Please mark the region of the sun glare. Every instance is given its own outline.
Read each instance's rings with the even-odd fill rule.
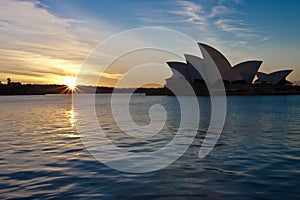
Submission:
[[[76,88],[76,78],[72,77],[65,77],[63,81],[63,84],[67,86],[70,90],[75,90]]]

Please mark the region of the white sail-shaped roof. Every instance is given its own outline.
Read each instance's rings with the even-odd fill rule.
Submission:
[[[188,73],[190,76],[192,81],[197,80],[195,79],[202,80],[203,80],[202,76],[203,74],[204,66],[204,62],[202,58],[192,55],[184,54],[187,63],[188,69]]]
[[[204,80],[205,82],[210,84],[219,81],[218,78],[214,77],[215,74],[220,72],[221,76],[223,80],[232,82],[237,81],[244,81],[247,83],[251,84],[256,74],[258,77],[260,83],[268,82],[275,85],[286,78],[293,70],[284,70],[278,71],[268,74],[260,72],[257,72],[263,61],[246,61],[238,64],[233,67],[231,65],[224,55],[214,48],[208,45],[201,43],[197,43],[201,51],[203,58],[198,57],[193,55],[189,55],[185,54],[186,63],[178,62],[167,62],[173,72],[173,76],[170,78],[185,78],[190,81],[194,82],[196,80]]]
[[[246,61],[241,63],[240,63],[234,66],[232,69],[238,72],[242,77],[244,81],[251,84],[252,83],[255,76],[258,70],[262,63],[262,61]]]
[[[276,85],[282,80],[286,79],[286,77],[294,70],[279,70],[281,71],[276,71],[272,73],[268,74],[261,72],[257,72],[257,74],[256,74],[259,80],[259,82],[264,83],[264,82],[268,82],[274,85]]]
[[[220,72],[223,79],[223,80],[230,81],[236,81],[243,80],[243,78],[239,73],[238,71],[232,69],[231,65],[224,55],[214,48],[205,44],[201,43],[198,43],[199,47],[206,50],[207,52],[213,60]],[[206,58],[203,55],[205,61]],[[203,52],[201,53],[203,54]]]
[[[213,84],[217,82],[222,81],[221,78],[224,78],[220,76],[216,76],[214,75],[219,74],[221,75],[215,62],[208,52],[203,46],[199,45],[202,55],[204,59],[203,58],[204,66],[203,64],[204,68],[203,73],[205,76],[204,76],[206,84]]]
[[[183,77],[187,78],[189,77],[187,69],[187,65],[186,63],[178,62],[167,62],[167,63],[169,66],[173,73],[173,78],[179,78],[183,76]]]

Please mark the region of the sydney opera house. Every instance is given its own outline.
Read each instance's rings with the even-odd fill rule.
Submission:
[[[240,95],[263,94],[282,94],[288,91],[291,92],[293,89],[292,83],[286,80],[286,78],[293,70],[282,70],[273,72],[268,74],[258,71],[263,61],[257,60],[251,60],[240,63],[234,66],[232,66],[225,56],[216,49],[206,44],[198,43],[198,45],[201,51],[203,58],[192,55],[184,55],[186,62],[167,62],[173,74],[171,77],[166,79],[165,90],[166,94],[172,94],[168,88],[173,88],[179,85],[184,81],[188,81],[197,95],[207,95],[208,93],[207,84],[213,84],[214,79],[210,77],[210,83],[208,83],[208,79],[206,76],[210,73],[205,73],[212,67],[212,63],[217,68],[226,90],[226,94]],[[207,60],[211,60],[211,62],[206,62]],[[217,79],[214,81],[218,81],[221,79]]]

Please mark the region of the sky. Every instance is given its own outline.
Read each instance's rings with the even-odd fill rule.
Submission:
[[[288,80],[295,81],[300,80],[300,19],[299,15],[300,1],[296,0],[210,0],[189,1],[177,0],[128,1],[70,0],[0,0],[0,81],[5,82],[8,77],[15,81],[19,81],[23,83],[61,84],[67,76],[76,76],[85,60],[96,47],[112,35],[135,28],[154,27],[161,27],[175,30],[187,35],[196,41],[208,44],[220,50],[228,59],[232,65],[247,60],[263,60],[260,71],[269,73],[281,69],[293,69],[294,71],[288,76]],[[162,64],[156,66],[155,70],[148,70],[143,74],[141,70],[135,77],[141,79],[152,76],[156,83],[164,83],[164,79],[170,76],[171,72],[161,59]],[[103,85],[112,86],[125,73],[122,67],[129,64],[124,61],[115,66],[113,70],[109,70],[104,73]],[[132,81],[126,86],[133,86],[140,83]],[[136,54],[137,58],[141,61],[143,56]],[[169,54],[167,58],[173,58]]]

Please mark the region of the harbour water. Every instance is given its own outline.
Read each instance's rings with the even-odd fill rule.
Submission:
[[[245,199],[300,199],[300,169],[300,96],[231,96],[227,98],[227,116],[224,129],[216,146],[210,154],[202,159],[198,159],[198,152],[209,121],[209,97],[198,97],[201,109],[201,119],[198,133],[193,143],[180,159],[161,170],[142,174],[124,173],[108,167],[98,161],[85,149],[76,130],[76,111],[73,106],[71,95],[48,95],[44,96],[0,96],[0,199],[23,198],[39,198],[43,199],[58,198],[117,199]],[[145,125],[150,122],[146,111],[155,103],[159,103],[165,106],[168,113],[168,123],[161,132],[150,141],[136,141],[120,131],[113,121],[110,111],[109,103],[110,95],[98,94],[96,98],[96,108],[100,124],[106,131],[108,136],[120,147],[125,148],[130,151],[152,151],[161,147],[172,138],[180,122],[177,102],[175,97],[135,95],[130,106],[132,117],[137,124]]]

